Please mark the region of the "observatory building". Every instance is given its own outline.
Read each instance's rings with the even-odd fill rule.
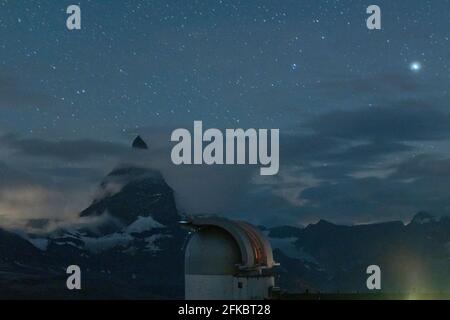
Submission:
[[[211,300],[264,299],[270,298],[274,285],[274,278],[272,270],[275,265],[270,244],[266,237],[255,227],[245,222],[235,221],[217,217],[196,217],[180,222],[192,231],[192,235],[187,245],[185,253],[185,299],[190,300]]]

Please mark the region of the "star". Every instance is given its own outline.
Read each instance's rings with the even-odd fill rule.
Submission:
[[[420,62],[415,61],[410,64],[410,70],[414,72],[419,72],[422,68],[422,66]]]

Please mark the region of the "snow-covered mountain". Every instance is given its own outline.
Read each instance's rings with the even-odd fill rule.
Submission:
[[[79,297],[94,298],[183,298],[183,247],[187,234],[177,223],[181,219],[176,206],[173,191],[158,171],[134,166],[119,166],[106,176],[99,186],[92,204],[80,213],[80,219],[86,223],[57,230],[48,235],[16,233],[0,230],[0,295],[35,298],[36,292],[46,292],[46,297],[63,298]],[[74,263],[82,268],[85,291],[73,293],[65,289],[66,267]],[[14,287],[14,293],[10,293],[10,287]]]
[[[181,217],[176,205],[173,191],[158,171],[127,165],[122,165],[112,170],[100,184],[91,205],[80,213],[80,224],[55,231],[47,235],[0,230],[0,297],[15,298],[79,298],[99,298],[103,299],[126,298],[182,298],[184,283],[183,267],[184,263],[184,246],[188,234],[177,224]],[[264,229],[274,249],[275,260],[280,263],[277,279],[282,290],[294,292],[312,291],[333,292],[365,291],[366,267],[375,263],[382,268],[383,290],[393,292],[414,290],[429,291],[446,291],[450,282],[450,217],[443,217],[439,219],[425,212],[419,212],[408,224],[393,222],[352,226],[337,225],[323,220],[301,228],[287,226]],[[67,265],[78,264],[82,270],[82,291],[68,291],[65,286]],[[29,221],[35,230],[44,225],[45,221]],[[145,149],[138,140],[139,149]]]
[[[288,227],[270,229],[266,231],[275,250],[275,258],[281,263],[280,272],[281,287],[293,291],[310,290],[334,292],[344,292],[365,291],[366,269],[370,265],[380,265],[382,272],[383,290],[390,292],[406,291],[445,292],[449,291],[450,275],[450,217],[438,218],[424,212],[419,212],[408,225],[398,221],[364,225],[348,226],[338,225],[322,220],[303,229]]]

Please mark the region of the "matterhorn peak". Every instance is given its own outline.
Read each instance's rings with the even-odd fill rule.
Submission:
[[[138,135],[134,140],[132,144],[132,147],[138,149],[148,149],[148,146],[144,140]]]

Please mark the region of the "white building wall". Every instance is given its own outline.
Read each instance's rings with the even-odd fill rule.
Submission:
[[[232,275],[197,275],[185,274],[185,300],[229,300],[233,299],[233,284],[234,284]]]
[[[274,277],[264,276],[266,277],[233,277],[234,282],[233,291],[234,295],[234,299],[239,300],[261,300],[270,298],[269,292],[270,288],[274,288]],[[241,288],[239,288],[239,283],[241,283]]]
[[[235,277],[231,275],[195,275],[185,274],[185,296],[186,300],[261,300],[269,298],[269,291],[274,285],[274,277]]]

